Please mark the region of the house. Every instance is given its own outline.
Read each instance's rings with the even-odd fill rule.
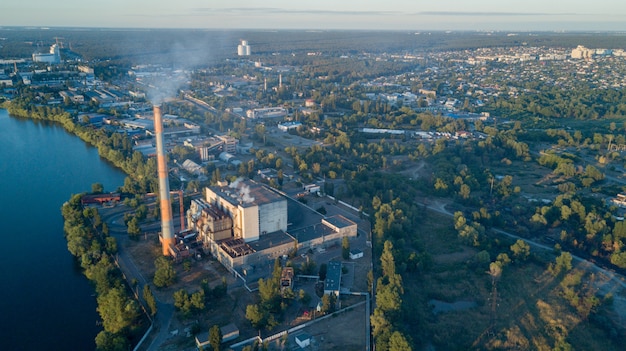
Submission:
[[[303,334],[296,335],[295,340],[299,347],[304,348],[309,347],[311,339],[312,338],[310,334],[306,333],[301,333]]]

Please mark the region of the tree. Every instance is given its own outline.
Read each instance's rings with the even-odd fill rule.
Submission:
[[[267,317],[263,310],[259,306],[257,303],[252,305],[247,305],[246,310],[246,319],[248,319],[255,328],[260,329],[266,325],[266,321]]]
[[[119,334],[116,334],[105,331],[100,331],[95,339],[96,347],[96,351],[127,351],[129,347],[128,340],[123,336]]]
[[[557,257],[554,264],[549,265],[548,270],[555,276],[559,275],[562,271],[569,271],[572,267],[572,255],[568,252],[562,252],[560,256]]]
[[[146,303],[150,311],[151,316],[155,315],[157,311],[157,305],[156,300],[149,286],[149,285],[146,284],[143,289],[143,293],[142,293],[144,300]]]
[[[401,307],[402,303],[401,295],[403,287],[395,282],[388,284],[383,284],[382,279],[379,278],[379,281],[376,290],[376,296],[377,308],[386,313],[394,311],[399,311]]]
[[[127,227],[127,233],[128,233],[130,237],[135,238],[141,233],[141,231],[137,217],[133,216],[128,222]]]
[[[190,300],[191,305],[195,310],[200,311],[204,310],[205,306],[205,294],[204,290],[200,289],[200,290],[195,292],[191,295]]]
[[[327,264],[323,263],[322,265],[321,263],[318,273],[319,279],[323,281],[324,280],[325,280],[327,273]]]
[[[189,317],[197,308],[196,304],[199,303],[193,299],[185,289],[181,289],[177,291],[173,294],[174,302],[174,307],[182,313],[184,317]],[[202,298],[204,296],[204,291],[200,290]],[[201,307],[204,308],[204,301],[201,302]]]
[[[99,194],[103,193],[104,189],[103,185],[100,183],[93,183],[91,186],[93,195],[94,194]]]
[[[530,246],[524,240],[520,239],[518,239],[510,248],[515,258],[521,260],[526,260],[528,257],[530,253]]]
[[[393,250],[393,244],[388,240],[384,242],[384,246],[383,251],[380,258],[381,262],[381,267],[383,272],[383,276],[391,276],[395,274],[395,261],[392,250]]]
[[[389,340],[389,346],[388,350],[391,351],[411,351],[412,349],[407,340],[400,332],[396,331],[391,334],[391,336]]]
[[[161,256],[156,259],[154,263],[156,268],[155,274],[153,279],[153,283],[158,287],[164,287],[169,286],[174,283],[176,277],[176,273],[170,260],[165,257]]]
[[[390,323],[385,314],[380,308],[376,308],[373,314],[370,318],[370,320],[374,337],[378,337],[380,335],[384,332],[389,331],[391,327]]]
[[[562,270],[569,271],[572,267],[572,255],[568,252],[562,252],[560,256],[556,258],[556,265],[557,269]]]
[[[335,294],[333,293],[329,293],[331,294],[325,294],[322,298],[322,312],[325,313],[331,313],[335,311],[337,298]]]
[[[460,186],[459,195],[460,195],[462,199],[468,199],[470,195],[470,188],[467,184],[463,184]]]
[[[217,325],[212,325],[214,326],[210,328],[209,333],[209,343],[211,346],[213,351],[220,351],[221,344],[222,340],[223,337],[219,326]]]
[[[346,260],[350,257],[350,244],[349,240],[347,236],[344,236],[342,239],[342,257],[345,261]]]
[[[115,287],[104,293],[97,298],[98,305],[97,309],[103,321],[104,330],[113,333],[118,333],[126,328],[131,326],[139,314],[139,310],[136,302],[128,297],[122,287]]]

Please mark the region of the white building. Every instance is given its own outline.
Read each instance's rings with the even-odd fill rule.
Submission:
[[[247,40],[241,40],[241,42],[238,46],[238,52],[237,50],[238,56],[250,56],[251,54],[251,48],[248,44]]]
[[[299,347],[304,349],[310,345],[311,335],[310,335],[307,333],[303,333],[298,335],[295,337],[295,340]]]
[[[32,55],[33,62],[38,62],[52,64],[57,64],[61,62],[60,52],[60,48],[58,44],[53,44],[50,48],[49,53],[36,53]]]
[[[286,132],[292,129],[296,129],[301,126],[302,126],[302,123],[297,121],[290,121],[292,122],[287,122],[279,124],[277,125],[278,129],[284,132]]]
[[[252,119],[259,118],[268,118],[283,117],[287,115],[287,110],[283,107],[268,107],[264,108],[260,108],[249,110],[246,113],[247,117]]]

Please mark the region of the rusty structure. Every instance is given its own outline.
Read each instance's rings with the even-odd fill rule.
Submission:
[[[168,171],[163,134],[163,129],[162,114],[160,105],[154,105],[153,109],[154,117],[154,124],[156,139],[156,147],[158,174],[161,217],[161,238],[163,256],[170,256],[170,245],[175,244],[173,219],[170,198]]]

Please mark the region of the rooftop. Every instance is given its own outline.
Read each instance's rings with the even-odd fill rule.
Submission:
[[[259,240],[254,241],[247,244],[256,251],[260,251],[268,249],[272,247],[285,244],[294,241],[294,237],[282,231],[278,231],[259,236]]]
[[[270,189],[254,181],[240,178],[226,187],[211,187],[212,192],[213,191],[222,198],[234,205],[240,205],[243,207],[257,206],[286,200],[287,199]]]
[[[328,292],[337,292],[340,290],[341,272],[342,263],[338,261],[330,261],[327,266],[327,273],[326,278],[324,282],[324,289],[325,293]]]
[[[299,242],[307,242],[313,239],[332,234],[336,231],[326,225],[320,223],[309,226],[293,230],[288,230],[288,233]]]
[[[327,221],[330,224],[338,228],[343,228],[351,226],[356,224],[354,222],[341,215],[336,215],[334,216],[328,217],[323,220]]]

